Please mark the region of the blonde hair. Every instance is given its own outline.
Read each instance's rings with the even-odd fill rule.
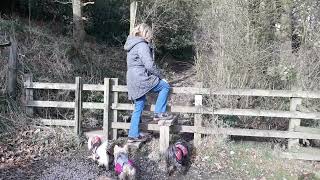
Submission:
[[[145,23],[142,23],[138,25],[134,28],[130,34],[132,36],[136,36],[141,37],[148,41],[150,41],[151,40],[153,35],[151,27]]]

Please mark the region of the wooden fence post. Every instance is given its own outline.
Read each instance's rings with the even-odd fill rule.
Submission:
[[[297,107],[302,104],[302,99],[300,98],[291,98],[290,101],[290,111],[297,111]],[[301,119],[297,119],[293,118],[295,119],[290,119],[289,126],[288,130],[290,131],[294,131],[295,127],[299,127],[301,122]],[[299,139],[289,139],[288,142],[288,149],[290,149],[294,147],[297,147],[299,144]]]
[[[17,44],[15,38],[11,37],[10,38],[11,44],[10,49],[10,53],[8,65],[9,66],[8,75],[8,94],[12,99],[16,100],[16,95],[17,77],[17,62],[18,64],[17,57]]]
[[[170,126],[163,125],[161,126],[160,127],[160,138],[159,143],[160,143],[159,147],[160,151],[160,155],[164,155],[166,151],[169,146],[170,138]]]
[[[75,129],[74,129],[76,134],[79,135],[80,135],[82,130],[81,129],[81,118],[82,104],[82,100],[81,96],[82,90],[82,84],[81,77],[76,77],[76,81],[75,98]]]
[[[33,89],[30,88],[26,88],[25,91],[25,102],[26,100],[25,104],[27,104],[30,102],[28,101],[33,101]],[[31,74],[25,74],[24,77],[26,86],[28,87],[32,86],[33,80],[33,75]],[[27,115],[31,117],[33,116],[34,110],[33,112],[33,107],[29,107],[27,105],[25,110]]]
[[[113,92],[113,103],[117,106],[119,97],[118,94],[120,93],[116,92]],[[118,122],[118,110],[113,110],[113,122]],[[118,129],[113,129],[113,137],[112,137],[115,141],[118,137]],[[113,78],[112,81],[112,85],[118,85],[118,78]]]
[[[194,125],[196,128],[197,130],[197,127],[201,127],[202,125],[202,114],[195,114],[194,117]],[[200,107],[201,109],[202,107],[202,95],[195,95],[195,108],[196,106],[199,112]],[[201,134],[199,133],[194,133],[194,142],[195,146],[196,146],[200,145],[201,141]],[[201,82],[197,82],[196,85],[196,87],[202,88],[202,84]]]
[[[110,92],[111,88],[110,83],[110,78],[105,78],[104,81],[104,105],[103,122],[103,134],[105,135],[105,139],[108,140],[109,140],[109,135],[111,128],[110,128],[111,126],[109,120],[110,120],[109,115],[110,117]]]

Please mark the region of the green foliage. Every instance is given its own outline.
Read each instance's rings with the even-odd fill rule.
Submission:
[[[125,0],[96,0],[93,7],[88,7],[88,12],[92,18],[88,24],[87,31],[90,34],[96,37],[98,41],[104,41],[110,44],[122,44],[124,43],[129,32],[129,1]]]
[[[0,31],[5,33],[9,33],[6,35],[11,35],[13,30],[16,32],[14,33],[24,33],[25,30],[23,25],[18,22],[20,21],[14,20],[10,20],[0,19]]]
[[[154,31],[155,41],[158,48],[163,50],[168,50],[172,51],[177,50],[181,53],[190,52],[190,47],[194,46],[193,33],[196,27],[197,22],[196,20],[197,16],[195,11],[198,6],[199,0],[194,1],[186,0],[176,0],[178,1],[163,0],[151,1],[143,0],[140,2],[139,0],[139,6],[137,14],[138,18],[137,23],[145,22],[152,25]]]
[[[222,117],[223,121],[223,124],[229,127],[237,127],[238,124],[240,120],[238,116],[228,115],[226,115]]]

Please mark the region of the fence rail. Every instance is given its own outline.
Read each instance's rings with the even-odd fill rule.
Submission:
[[[207,88],[187,87],[173,87],[171,92],[174,94],[180,94],[203,95],[214,95],[237,96],[248,96],[269,97],[300,98],[316,98],[316,99],[320,98],[320,92],[316,91],[302,91],[280,90],[272,90],[250,89],[237,89],[215,90],[211,90]],[[76,85],[68,83],[47,83],[33,82],[30,86],[25,82],[25,88],[30,89],[42,89],[71,90],[75,90]],[[87,84],[83,84],[83,91],[104,91],[104,85],[98,84],[99,85]],[[114,85],[111,87],[111,91],[116,92],[127,92],[127,87],[122,85]]]
[[[289,138],[289,147],[295,146],[299,139],[320,139],[320,129],[300,126],[301,119],[309,119],[320,120],[320,112],[300,112],[301,108],[301,104],[302,98],[320,98],[320,92],[316,91],[299,91],[277,90],[241,89],[211,90],[207,88],[201,88],[201,82],[199,87],[172,87],[172,94],[186,94],[190,96],[194,96],[196,101],[194,106],[178,106],[176,105],[168,106],[168,111],[180,113],[195,113],[194,126],[188,126],[174,125],[169,131],[174,132],[195,133],[195,141],[201,141],[201,134],[220,134],[240,136],[265,137],[284,138]],[[60,120],[41,119],[45,125],[70,126],[74,126],[77,133],[81,133],[81,109],[98,109],[103,110],[103,133],[108,137],[118,138],[117,129],[129,129],[130,123],[118,121],[118,111],[130,111],[134,110],[134,105],[125,103],[120,103],[118,94],[127,92],[127,87],[122,85],[118,85],[118,79],[114,78],[106,78],[103,84],[82,84],[81,78],[76,78],[76,84],[66,83],[50,83],[32,82],[32,76],[28,75],[24,84],[26,91],[26,107],[28,112],[32,115],[34,107],[68,108],[75,109],[75,120]],[[220,128],[202,127],[202,114],[221,115],[248,116],[257,116],[283,118],[290,118],[290,122],[288,126],[288,131],[266,130],[228,128]],[[209,95],[236,96],[278,97],[290,99],[290,111],[251,109],[236,109],[228,108],[214,109],[210,107],[206,107],[202,105],[202,98]],[[51,101],[41,101],[33,100],[33,91],[37,89],[70,90],[76,92],[76,100],[73,102]],[[103,102],[82,102],[81,97],[82,91],[99,91],[104,93],[104,98]],[[160,131],[159,126],[152,124],[141,124],[141,129],[156,131]],[[154,105],[146,105],[145,110],[153,111],[155,107]]]

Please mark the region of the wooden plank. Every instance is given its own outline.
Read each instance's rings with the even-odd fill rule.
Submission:
[[[200,114],[195,114],[194,117],[194,126],[197,128],[202,126],[202,115]],[[202,106],[202,95],[195,95],[195,107],[200,109]],[[201,134],[199,133],[194,133],[194,142],[195,146],[197,146],[199,148],[198,146],[201,144]],[[202,87],[202,83],[201,82],[197,82],[196,85],[199,89],[200,88]]]
[[[320,134],[316,134],[297,132],[282,131],[272,130],[262,130],[248,129],[228,128],[213,129],[211,128],[202,127],[199,129],[193,129],[195,131],[205,134],[217,134],[232,135],[239,136],[258,137],[265,137],[284,138],[289,138],[308,139],[318,139],[320,138]],[[186,127],[187,128],[182,129],[181,133],[182,132],[186,130],[192,130],[192,128],[191,129]]]
[[[75,126],[75,121],[73,120],[69,120],[53,119],[39,119],[44,125],[51,126]]]
[[[113,85],[112,87],[112,91],[121,92],[128,92],[127,86],[121,85]]]
[[[25,102],[26,114],[31,117],[33,116],[34,110],[33,112],[33,107],[28,107],[27,104],[33,101],[33,89],[26,89],[25,92],[26,94],[25,95],[26,101]],[[31,74],[27,74],[23,77],[25,77],[25,84],[30,85],[34,84],[33,83],[33,75]]]
[[[309,119],[314,119],[319,120],[320,118],[320,113],[311,113],[297,112],[283,111],[269,110],[265,110],[245,109],[230,109],[224,108],[222,109],[217,109],[216,111],[215,109],[213,114],[218,115],[228,115],[247,116],[256,116],[271,117],[286,118],[290,118]]]
[[[280,154],[280,157],[283,158],[292,159],[303,160],[316,161],[320,161],[320,153],[316,154],[302,153],[296,153],[284,152]]]
[[[104,103],[90,102],[83,102],[83,109],[99,109],[103,110],[104,108]]]
[[[64,83],[48,83],[36,82],[31,83],[33,84],[29,84],[25,83],[24,86],[24,88],[31,89],[44,89],[61,90],[75,90],[76,86],[76,84]]]
[[[212,112],[209,107],[195,108],[197,107],[191,106],[168,106],[168,111],[171,112],[192,113],[210,114],[219,115],[225,115],[246,116],[253,116],[268,117],[289,118],[310,119],[315,119],[319,120],[320,118],[320,113],[314,113],[295,112],[285,111],[267,110],[245,109],[233,109],[227,108],[217,109]],[[113,104],[111,109],[124,110],[134,110],[134,105],[130,104],[118,103],[118,105]],[[154,111],[155,105],[147,105],[146,107],[145,105],[145,110],[150,111]]]
[[[214,135],[218,134],[229,135],[239,136],[258,137],[264,137],[285,138],[289,138],[310,139],[320,139],[320,134],[307,133],[299,132],[279,131],[275,130],[263,130],[249,129],[227,128],[217,128],[203,127],[197,128],[193,126],[185,126],[175,125],[171,128],[172,132],[178,133],[179,132],[194,133],[209,134]],[[156,131],[160,130],[158,125],[156,124],[140,124],[140,128],[144,130]],[[113,127],[111,128],[122,129],[129,129],[130,127],[130,123],[125,123],[119,122],[115,123],[113,122],[111,126]]]
[[[159,131],[160,129],[158,124],[152,124],[140,123],[139,126],[140,129],[154,131]],[[111,124],[111,128],[120,129],[130,129],[130,123],[118,122],[114,122]]]
[[[82,90],[82,84],[81,77],[76,77],[76,82],[75,97],[75,101],[74,105],[75,105],[74,109],[75,119],[75,127],[74,129],[76,134],[79,135],[82,133],[81,130],[81,120],[82,114],[81,116],[82,106],[82,100],[81,96]]]
[[[271,97],[285,97],[292,98],[290,97],[310,98],[320,98],[320,92],[318,91],[307,91],[279,90],[272,90],[252,89],[230,89],[211,91],[211,90],[207,88],[203,88],[187,87],[173,87],[172,89],[172,93],[179,94],[181,93],[186,94],[192,94],[213,95],[226,95],[231,96],[229,95],[236,96],[250,96]]]
[[[186,87],[172,87],[171,91],[172,91],[173,94],[184,94],[197,95],[195,94],[204,95],[215,95],[236,96],[250,96],[271,97],[285,97],[292,98],[290,97],[310,98],[320,98],[320,92],[318,91],[304,91],[282,90],[274,90],[252,89],[231,89],[219,90],[213,91],[208,88]],[[127,87],[125,86],[113,86],[112,91],[123,92],[127,92]]]
[[[302,103],[302,99],[300,98],[291,98],[290,103],[290,111],[295,112],[297,112],[297,106],[301,104]],[[294,128],[298,126],[300,126],[301,120],[302,119],[293,118],[291,120],[290,118],[289,124],[288,131],[294,131]],[[298,147],[299,145],[299,139],[289,139],[288,142],[288,149],[295,147]]]
[[[160,126],[160,135],[159,146],[160,154],[163,155],[165,154],[168,147],[169,147],[170,135],[170,126]]]
[[[110,78],[105,78],[104,81],[104,105],[103,122],[103,131],[105,135],[107,140],[109,140],[110,127],[109,123],[110,107]]]
[[[294,131],[297,132],[303,132],[307,133],[320,134],[320,128],[316,128],[306,127],[296,126],[295,128],[294,126]]]
[[[83,84],[83,90],[86,91],[104,91],[104,85],[100,84]]]
[[[116,106],[118,103],[119,98],[118,94],[120,93],[116,92],[113,92],[113,102]],[[113,110],[113,122],[118,122],[118,110]],[[117,129],[113,129],[113,138],[115,141],[118,137],[118,131]],[[118,85],[118,80],[119,79],[116,78],[112,79],[112,85]]]
[[[25,88],[30,89],[44,89],[61,90],[75,90],[76,86],[76,84],[66,83],[47,83],[39,82],[35,82],[31,85],[30,85],[26,83],[24,85]],[[98,84],[83,84],[83,90],[88,91],[103,91],[103,87],[105,86]]]
[[[27,102],[26,106],[29,107],[45,107],[62,108],[73,108],[75,107],[75,103],[74,102],[70,102],[54,101],[31,101]]]
[[[211,91],[210,89],[206,88],[184,87],[172,87],[172,94],[187,94],[194,95],[198,94],[205,95],[214,95],[237,96],[249,96],[272,97],[285,97],[292,98],[290,97],[311,98],[320,98],[320,92],[316,91],[300,91],[278,90],[273,90],[251,89],[231,89]],[[52,89],[71,90],[75,90],[75,84],[61,83],[46,83],[35,82],[31,85],[25,84],[25,88],[30,89]],[[85,84],[84,83],[83,90],[94,91],[103,91],[103,85]],[[112,88],[112,91],[121,92],[127,92],[127,86],[121,85],[116,86],[115,84]]]
[[[212,114],[212,111],[208,110],[210,108],[205,107],[201,108],[197,108],[193,106],[167,106],[167,110],[170,112],[190,113],[197,113],[208,114]],[[112,109],[121,110],[134,110],[134,105],[132,104],[118,103],[117,105],[113,104],[112,105]],[[149,111],[154,111],[155,107],[155,105],[146,105],[144,109],[144,110]]]

